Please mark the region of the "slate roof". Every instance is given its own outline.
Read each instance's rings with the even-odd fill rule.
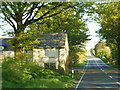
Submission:
[[[67,36],[67,34],[65,33],[52,33],[50,34],[44,35],[44,36],[38,39],[39,40],[41,41],[42,40],[44,41],[38,44],[35,44],[35,48],[64,48],[65,46],[65,40]],[[0,38],[0,46],[4,46],[4,50],[2,51],[6,51],[13,50],[15,49],[7,42],[10,38]]]
[[[13,52],[14,48],[8,43],[8,40],[11,38],[0,38],[0,46],[4,46],[4,50],[2,51],[7,51],[12,50]]]
[[[37,40],[42,40],[44,41],[38,44],[35,45],[37,45],[36,48],[61,48],[65,47],[65,40],[67,36],[67,34],[63,33],[51,33],[53,34],[49,34],[42,36],[44,37],[42,37]]]

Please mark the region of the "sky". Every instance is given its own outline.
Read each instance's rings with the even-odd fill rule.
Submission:
[[[8,24],[2,23],[0,22],[1,25],[5,25],[1,27],[3,28],[0,28],[0,38],[8,38],[8,35],[4,36],[4,32],[6,32],[6,30],[13,30],[13,28]]]
[[[86,43],[86,49],[89,50],[92,48],[94,48],[94,47],[99,41],[100,40],[97,33],[94,33],[101,28],[98,24],[94,22],[89,22],[88,20],[87,25],[87,26],[89,30],[88,34],[92,36],[89,37],[91,40]]]

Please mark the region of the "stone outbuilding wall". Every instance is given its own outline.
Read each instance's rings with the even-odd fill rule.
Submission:
[[[49,67],[51,67],[52,64],[57,70],[59,66],[65,70],[66,64],[68,59],[69,51],[68,39],[67,34],[63,33],[52,33],[50,34],[44,35],[43,37],[38,39],[39,40],[43,40],[44,42],[36,44],[31,51],[25,51],[23,52],[28,53],[29,57],[26,59],[31,60],[32,58],[32,60],[37,62],[40,66],[45,67],[47,63],[48,65],[49,63]],[[0,57],[3,58],[1,57],[7,56],[11,56],[13,57],[15,53],[14,52],[14,48],[10,46],[10,44],[6,41],[10,39],[8,38],[1,38],[0,41],[0,47],[2,48],[4,47],[3,51],[2,49],[1,52]]]
[[[37,61],[40,65],[41,66],[45,67],[45,65],[46,63],[51,64],[55,64],[55,68],[58,69],[59,66],[63,68],[64,70],[66,69],[65,66],[67,62],[69,53],[69,49],[68,40],[67,34],[63,33],[52,33],[54,34],[50,34],[43,37],[44,40],[45,38],[45,42],[38,44],[36,45],[38,46],[33,49],[33,60]]]

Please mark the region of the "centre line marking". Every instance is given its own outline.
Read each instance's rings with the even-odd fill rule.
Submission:
[[[97,65],[100,69],[102,69],[98,64],[96,61],[97,60],[94,60]],[[120,85],[120,82],[115,82],[119,85]],[[105,74],[109,74],[107,73],[102,70]],[[109,76],[109,77],[113,79],[112,76]]]

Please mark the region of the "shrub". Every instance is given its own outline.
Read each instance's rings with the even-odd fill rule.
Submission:
[[[2,79],[4,80],[11,81],[17,83],[22,79],[22,76],[23,72],[21,67],[22,65],[21,61],[15,58],[7,57],[3,60],[2,65]]]
[[[83,49],[78,48],[80,47],[72,47],[70,52],[70,56],[69,60],[70,58],[70,63],[68,64],[72,65],[81,64],[85,61],[87,60],[86,55],[87,50]]]
[[[14,82],[15,83],[19,83],[24,82],[28,80],[33,79],[40,77],[39,75],[41,74],[39,73],[43,71],[39,71],[41,70],[41,67],[36,64],[35,62],[29,61],[25,62],[21,60],[15,58],[7,57],[3,60],[2,65],[2,74],[3,78],[1,79],[8,81]]]
[[[74,80],[70,77],[71,76],[64,73],[60,70],[54,70],[46,69],[41,67],[37,64],[35,62],[29,61],[25,62],[17,59],[16,58],[12,58],[8,57],[4,59],[2,63],[3,73],[2,72],[3,79],[2,77],[3,81],[3,88],[24,88],[28,87],[33,88],[33,87],[40,88],[44,87],[44,84],[46,88],[57,87],[52,85],[54,84],[45,83],[48,82],[50,79],[51,81],[49,82],[53,83],[52,82],[60,88],[61,87],[69,87],[73,86],[73,84]],[[58,82],[60,83],[57,83]]]

